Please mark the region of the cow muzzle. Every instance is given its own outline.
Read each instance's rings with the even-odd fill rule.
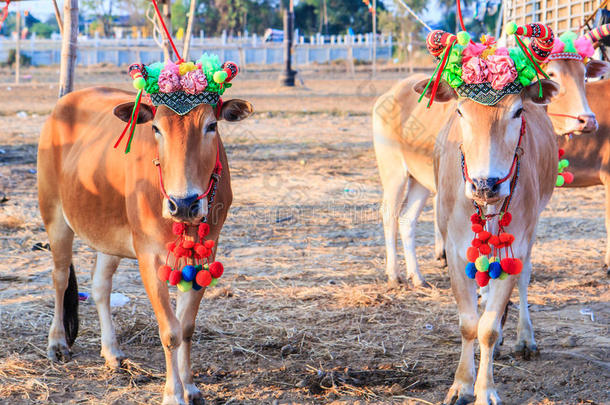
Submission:
[[[204,210],[204,202],[208,199],[198,199],[199,195],[195,194],[185,198],[181,198],[169,195],[166,201],[168,213],[172,220],[183,222],[196,222],[202,218],[207,214]]]
[[[578,123],[576,127],[575,132],[586,133],[593,132],[598,129],[598,123],[596,119],[595,114],[590,114],[582,114],[577,117]]]
[[[478,202],[486,204],[494,204],[500,201],[503,197],[507,197],[502,192],[503,190],[502,183],[499,182],[500,179],[496,177],[492,177],[488,178],[473,178],[471,183],[466,184],[471,188],[467,190],[467,196]],[[468,196],[469,193],[472,196]]]

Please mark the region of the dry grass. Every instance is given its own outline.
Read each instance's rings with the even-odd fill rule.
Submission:
[[[244,81],[231,96],[253,99],[258,110],[273,112],[257,115],[244,124],[222,127],[231,165],[235,201],[220,242],[220,256],[227,270],[219,286],[209,291],[200,309],[193,349],[195,380],[210,404],[309,403],[383,403],[428,404],[441,401],[452,380],[459,353],[457,318],[446,271],[437,265],[432,256],[433,233],[431,208],[425,208],[417,235],[422,271],[435,287],[429,290],[386,289],[383,272],[383,236],[377,211],[381,193],[377,176],[366,114],[376,94],[396,79],[380,80],[372,91],[367,81],[344,81],[341,95],[328,96],[324,82],[273,97],[273,86],[260,80]],[[0,204],[0,397],[13,404],[62,403],[147,404],[159,402],[164,377],[164,362],[153,315],[133,261],[123,261],[115,277],[114,290],[131,297],[129,304],[113,310],[119,343],[130,359],[119,373],[107,371],[99,354],[99,326],[94,306],[88,300],[80,306],[81,327],[71,363],[53,364],[45,359],[46,336],[52,315],[51,260],[48,252],[30,250],[35,243],[47,241],[37,210],[35,186],[35,142],[44,118],[39,117],[17,118],[13,115],[0,116],[0,183],[10,200]],[[512,306],[505,330],[505,344],[496,360],[495,376],[506,404],[608,404],[609,295],[607,275],[600,268],[605,245],[602,189],[560,190],[542,217],[534,257],[534,274],[530,291],[532,316],[542,355],[533,361],[518,360],[512,351],[518,311]],[[75,263],[81,291],[89,291],[93,253],[78,241],[75,245]],[[13,90],[20,101],[35,92],[41,93],[40,111],[51,110],[54,89],[22,86]],[[2,112],[20,107],[0,100]],[[586,307],[596,315],[594,321],[579,312]],[[326,114],[334,109],[351,113]]]

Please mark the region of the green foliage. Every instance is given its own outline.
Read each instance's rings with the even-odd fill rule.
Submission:
[[[187,20],[188,7],[189,5],[187,1],[186,3],[182,0],[175,0],[171,6],[171,19],[172,29],[175,33],[180,27],[186,30]]]
[[[33,24],[30,30],[30,32],[34,33],[39,37],[46,38],[50,38],[51,34],[58,31],[58,29],[57,29],[51,25],[46,23],[39,22],[34,24]]]
[[[13,48],[9,50],[7,61],[2,63],[1,65],[3,66],[7,66],[11,67],[15,64],[16,60],[16,49]],[[31,64],[31,57],[20,52],[20,65],[23,66],[30,66]]]
[[[346,34],[349,26],[357,33],[361,33],[370,32],[372,28],[372,19],[371,14],[361,0],[302,0],[295,8],[295,25],[304,35],[310,35],[320,32],[324,34],[335,35]],[[378,14],[386,9],[385,8],[382,0],[377,0],[377,8]],[[326,1],[326,7],[323,6]]]

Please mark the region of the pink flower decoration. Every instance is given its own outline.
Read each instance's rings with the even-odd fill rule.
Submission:
[[[554,42],[552,52],[551,50],[552,55],[554,53],[562,53],[565,47],[565,43],[561,41],[561,40],[557,38]]]
[[[179,76],[171,71],[165,69],[160,72],[158,82],[159,90],[164,93],[168,93],[175,92],[181,90],[180,80]]]
[[[177,75],[179,75],[179,65],[169,60],[165,62],[164,71],[168,71],[173,73]]]
[[[592,43],[586,36],[582,36],[574,41],[574,45],[579,55],[584,58],[591,57],[594,53],[594,48]]]
[[[196,70],[190,71],[180,78],[180,83],[185,92],[191,94],[196,94],[200,93],[204,91],[207,85],[207,79],[204,73],[201,70],[197,69]]]
[[[485,60],[478,57],[471,57],[467,62],[462,65],[462,76],[461,76],[465,83],[471,84],[482,83],[487,81],[488,73],[488,68]]]
[[[482,44],[478,43],[470,42],[463,51],[462,53],[462,57],[463,63],[466,63],[470,58],[475,57],[479,57],[486,48],[486,46]]]
[[[508,49],[505,47],[498,47],[495,52],[495,55],[509,55]]]
[[[508,55],[491,55],[487,57],[488,79],[493,89],[500,90],[517,78],[517,72],[515,68],[513,60]]]

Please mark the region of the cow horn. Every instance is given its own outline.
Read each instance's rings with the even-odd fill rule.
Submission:
[[[532,38],[528,47],[528,49],[535,60],[539,63],[543,63],[552,51],[554,41],[554,37],[552,29],[544,24],[536,23],[527,24],[522,26],[518,26],[514,23],[509,23],[506,30],[509,35],[514,34],[527,37]]]
[[[449,33],[442,30],[432,30],[428,35],[426,41],[426,45],[430,53],[435,57],[439,57],[445,49],[449,46],[457,39],[455,35]]]
[[[584,35],[587,38],[594,44],[602,39],[602,38],[610,35],[610,24],[604,24],[590,31]]]

